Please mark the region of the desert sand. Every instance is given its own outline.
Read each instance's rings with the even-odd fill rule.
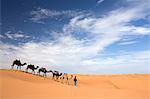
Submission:
[[[46,78],[35,75],[28,73],[23,72],[14,70],[0,70],[0,99],[150,99],[150,74],[130,74],[102,75],[77,75],[78,81],[77,87],[73,87],[73,83],[72,81],[70,86],[65,83],[63,84],[59,82],[52,80],[52,77],[46,77]]]

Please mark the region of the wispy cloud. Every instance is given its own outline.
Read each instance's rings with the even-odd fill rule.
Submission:
[[[146,51],[129,52],[124,53],[120,53],[112,57],[102,58],[98,58],[86,60],[82,62],[84,64],[83,68],[87,69],[94,72],[100,71],[103,73],[112,73],[112,71],[116,71],[114,72],[117,73],[138,73],[136,72],[141,73],[150,73],[150,68],[146,65],[150,63],[150,59],[149,54],[150,56],[150,51],[148,50],[144,50]],[[103,72],[100,70],[104,70],[104,72]],[[109,71],[110,69],[111,71]]]
[[[134,35],[149,35],[150,33],[150,27],[139,26],[135,26],[129,23],[132,21],[141,19],[145,18],[150,15],[150,13],[144,13],[150,8],[147,8],[147,4],[150,2],[145,2],[141,5],[137,5],[134,7],[128,6],[130,7],[125,8],[121,8],[110,12],[106,15],[103,17],[86,17],[83,15],[75,17],[71,19],[69,24],[65,25],[65,26],[63,29],[65,33],[72,33],[74,34],[80,32],[84,32],[82,33],[88,32],[89,35],[92,35],[94,41],[92,44],[91,48],[95,48],[97,49],[96,52],[100,52],[102,51],[108,46],[118,41],[123,40],[121,39],[125,36]]]
[[[43,20],[44,19],[56,17],[60,16],[73,17],[78,15],[82,13],[81,11],[67,10],[60,11],[52,10],[42,8],[38,8],[35,10],[30,12],[31,18],[30,16],[30,20],[32,20],[34,22],[39,23],[43,23],[42,19]]]
[[[21,31],[14,32],[10,31],[7,31],[5,34],[6,37],[10,39],[15,40],[19,38],[29,38],[29,36],[25,35],[25,33]]]
[[[135,35],[150,35],[149,29],[150,31],[150,26],[135,26],[129,22],[136,20],[146,18],[150,15],[149,11],[149,7],[150,1],[144,2],[140,4],[135,4],[133,8],[133,6],[129,6],[126,8],[123,7],[119,9],[111,11],[102,17],[95,17],[87,16],[83,14],[78,15],[70,15],[68,16],[73,16],[68,24],[65,25],[62,29],[63,35],[58,35],[57,31],[52,33],[56,40],[49,42],[38,42],[40,43],[33,42],[29,42],[24,44],[20,46],[14,46],[6,44],[1,43],[1,54],[0,54],[3,58],[2,62],[3,66],[8,66],[8,62],[10,62],[14,59],[18,58],[29,63],[37,64],[43,66],[43,65],[49,68],[55,68],[52,66],[58,66],[58,69],[65,70],[72,72],[78,71],[79,72],[83,72],[87,71],[92,72],[103,69],[107,68],[111,69],[116,68],[126,68],[130,69],[130,65],[133,71],[132,64],[134,69],[138,63],[138,67],[145,66],[141,68],[146,68],[145,63],[147,62],[149,51],[137,52],[131,52],[126,54],[118,55],[111,57],[111,56],[103,59],[103,57],[96,57],[101,53],[109,46],[114,43],[122,40],[124,36]],[[53,11],[45,9],[37,9],[39,10],[31,13],[32,17],[31,20],[36,22],[49,17],[59,16],[64,15],[68,15],[69,12],[63,12]],[[76,38],[83,34],[84,36],[82,39]],[[8,35],[9,38],[18,37],[13,35]],[[139,72],[139,70],[135,72]],[[85,32],[87,35],[84,34]],[[76,34],[79,33],[81,34]]]
[[[60,39],[57,44],[51,43],[32,43],[34,42],[27,43],[22,46],[15,46],[1,43],[0,52],[0,56],[3,57],[0,63],[1,63],[2,68],[8,68],[13,60],[17,58],[23,60],[21,61],[26,62],[29,64],[31,63],[37,65],[44,66],[49,69],[57,69],[65,72],[92,73],[101,73],[100,69],[101,70],[110,69],[115,69],[119,70],[120,69],[125,69],[124,73],[128,73],[129,72],[125,70],[130,70],[130,68],[132,72],[150,72],[149,69],[146,64],[149,64],[150,57],[149,56],[150,52],[149,51],[145,51],[131,52],[121,53],[112,57],[112,56],[104,58],[102,57],[89,58],[92,56],[96,56],[92,54],[95,50],[92,48],[86,48],[85,46],[81,45],[79,41],[75,41],[71,38],[66,37],[68,38],[62,39]],[[139,70],[135,70],[134,68],[139,68]],[[110,72],[104,71],[106,72],[104,73],[112,73]],[[119,73],[119,72],[120,71],[116,72]],[[70,42],[69,44],[67,43]]]
[[[6,38],[4,36],[0,34],[0,38]]]
[[[98,4],[100,4],[105,1],[103,0],[98,0],[97,3]]]
[[[137,43],[137,41],[128,41],[124,42],[121,42],[117,45],[128,45]]]

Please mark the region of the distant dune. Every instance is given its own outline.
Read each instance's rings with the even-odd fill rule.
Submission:
[[[54,81],[50,76],[46,78],[19,71],[11,70],[0,70],[0,99],[150,99],[150,74],[136,74],[108,75],[77,75],[78,81],[78,86],[76,87],[73,86],[73,82],[71,82],[71,85],[63,84],[59,82]]]

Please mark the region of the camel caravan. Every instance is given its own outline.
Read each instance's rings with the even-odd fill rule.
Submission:
[[[30,64],[28,66],[27,63],[21,63],[21,61],[16,59],[15,61],[14,59],[12,66],[11,64],[11,69],[13,69],[15,65],[17,66],[17,70],[21,70],[21,67],[25,65],[27,65],[27,66],[25,70],[26,73],[29,73],[28,70],[32,70],[32,73],[35,74],[36,74],[35,71],[37,71],[37,75],[41,76],[46,77],[47,72],[48,73],[52,73],[52,79],[59,82],[64,83],[64,80],[67,80],[65,81],[69,86],[70,82],[69,84],[70,81],[73,77],[73,75],[72,75],[69,77],[67,73],[60,73],[59,71],[53,70],[55,71],[49,70],[45,69],[47,68],[41,67],[41,68],[38,66],[37,66]],[[43,75],[41,75],[42,72]]]

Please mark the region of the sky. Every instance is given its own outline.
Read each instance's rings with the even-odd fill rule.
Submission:
[[[58,70],[63,72],[72,73],[97,74],[108,74],[141,73],[150,73],[150,25],[150,0],[1,0],[0,5],[1,3],[0,34],[0,68],[10,68],[10,67],[14,59],[20,59],[22,63],[33,64],[36,66],[45,67],[49,70]],[[26,65],[22,68],[25,69]]]

